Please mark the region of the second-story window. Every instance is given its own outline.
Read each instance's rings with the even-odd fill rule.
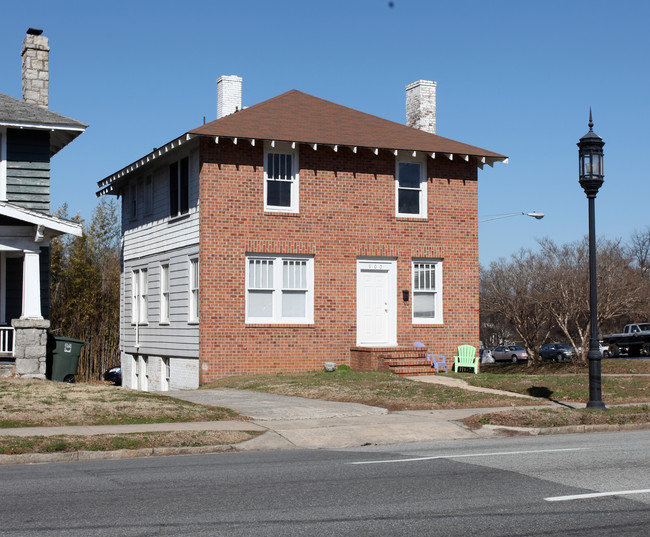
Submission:
[[[129,191],[129,205],[128,209],[129,213],[128,213],[131,220],[137,219],[137,208],[138,204],[137,193],[138,189],[137,187],[137,183],[133,182],[130,186]]]
[[[413,159],[403,159],[399,158],[396,163],[396,215],[400,217],[423,218],[427,218],[427,186],[424,162]]]
[[[144,214],[147,215],[153,213],[153,185],[152,176],[150,175],[145,177],[144,182],[144,186],[143,190],[144,200],[143,199],[144,207]]]
[[[189,209],[189,158],[185,157],[179,161],[172,163],[169,167],[169,184],[170,216],[172,217],[187,213]]]
[[[298,159],[297,151],[288,144],[277,144],[273,147],[267,143],[265,154],[264,177],[264,196],[265,210],[283,212],[299,212],[299,192]]]
[[[6,184],[7,162],[6,134],[6,129],[0,126],[0,200],[3,201],[7,199],[6,192]]]

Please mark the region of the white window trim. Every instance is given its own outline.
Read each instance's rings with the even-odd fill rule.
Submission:
[[[267,140],[264,146],[264,166],[263,181],[264,211],[271,212],[299,213],[299,155],[298,146],[292,149],[292,144],[275,142],[273,147]],[[267,175],[268,163],[268,154],[290,154],[292,157],[292,170],[293,180],[291,180],[291,203],[289,207],[275,206],[267,204],[267,191],[268,179]]]
[[[148,356],[138,355],[137,359],[138,373],[138,384],[137,389],[144,391],[148,391],[149,387],[149,375],[148,366],[149,368],[148,360]]]
[[[395,213],[397,217],[406,218],[427,218],[428,205],[427,184],[427,160],[423,157],[415,157],[404,155],[398,155],[395,159]],[[419,213],[399,213],[399,167],[400,163],[419,164],[420,168]]]
[[[171,162],[167,168],[168,172],[167,174],[169,186],[169,209],[168,207],[170,220],[181,218],[190,213],[190,195],[192,179],[192,160],[190,155],[180,156],[175,162]],[[184,190],[182,183],[182,174],[181,163],[187,159],[187,207],[183,208],[182,195]],[[172,188],[174,189],[176,193],[176,208],[171,207]],[[172,187],[171,166],[177,164],[176,176],[173,180],[174,186]]]
[[[440,259],[431,259],[419,258],[412,260],[411,267],[411,281],[412,297],[411,301],[412,319],[413,324],[443,324],[443,261]],[[415,264],[425,263],[435,265],[434,300],[434,317],[429,318],[415,317],[414,313],[415,299],[415,295],[418,291],[415,288]]]
[[[168,325],[170,322],[169,318],[170,306],[170,265],[168,261],[160,264],[160,317],[159,324]],[[166,280],[165,277],[165,272],[166,274]]]
[[[295,255],[247,254],[245,258],[245,291],[246,295],[245,314],[245,323],[250,324],[314,324],[314,257],[306,255]],[[254,317],[249,314],[249,268],[251,259],[268,259],[273,260],[273,266],[272,309],[273,313],[272,317]],[[306,277],[307,281],[305,297],[305,317],[282,317],[283,276],[282,272],[283,262],[289,260],[307,261],[306,268]]]
[[[170,357],[162,357],[160,361],[161,365],[161,391],[168,391],[170,386],[170,375],[171,371],[170,364]]]
[[[0,201],[6,201],[7,199],[7,131],[5,127],[0,127]]]
[[[188,280],[189,284],[189,304],[188,323],[195,324],[199,322],[200,312],[199,308],[200,304],[200,273],[199,275],[200,267],[198,257],[189,258],[188,268],[189,266],[189,276]],[[196,277],[195,275],[194,266],[196,263]]]
[[[132,278],[131,281],[132,290],[131,297],[131,325],[144,325],[148,324],[148,270],[146,266],[138,269],[133,269],[131,273]]]

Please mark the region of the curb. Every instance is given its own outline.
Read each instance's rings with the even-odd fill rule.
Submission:
[[[112,460],[156,456],[196,455],[201,454],[232,452],[239,451],[236,444],[225,444],[227,445],[184,447],[164,447],[133,449],[126,449],[107,451],[81,451],[57,453],[36,453],[12,455],[0,455],[0,465],[53,463],[100,460]]]
[[[578,425],[555,427],[541,427],[533,428],[493,425],[483,425],[477,432],[484,430],[496,432],[500,431],[518,433],[521,435],[535,436],[544,435],[569,434],[575,434],[597,432],[610,432],[640,430],[646,430],[650,429],[650,423],[633,423],[631,424],[605,424],[583,425]]]

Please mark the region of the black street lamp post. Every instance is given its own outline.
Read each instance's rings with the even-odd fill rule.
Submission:
[[[604,143],[601,137],[593,132],[592,114],[590,109],[589,124],[589,132],[581,138],[578,144],[579,152],[579,181],[588,198],[589,221],[589,272],[590,294],[590,342],[588,354],[589,366],[589,400],[587,404],[587,408],[607,410],[602,398],[601,379],[601,361],[602,357],[598,337],[597,302],[596,240],[595,227],[595,198],[604,181],[603,164],[603,149]]]

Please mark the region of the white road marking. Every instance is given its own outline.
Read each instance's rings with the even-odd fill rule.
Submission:
[[[423,457],[404,459],[380,460],[368,461],[363,461],[347,463],[353,465],[378,464],[412,462],[439,459],[450,459],[476,457],[487,457],[540,453],[554,453],[559,452],[582,451],[592,449],[590,448],[566,448],[564,449],[528,450],[524,451],[496,452],[491,452],[475,454],[454,454],[434,456]]]
[[[641,489],[639,490],[617,491],[613,492],[593,493],[552,497],[544,498],[544,500],[550,502],[567,501],[584,499],[613,496],[622,495],[643,494],[650,493],[650,489]]]

